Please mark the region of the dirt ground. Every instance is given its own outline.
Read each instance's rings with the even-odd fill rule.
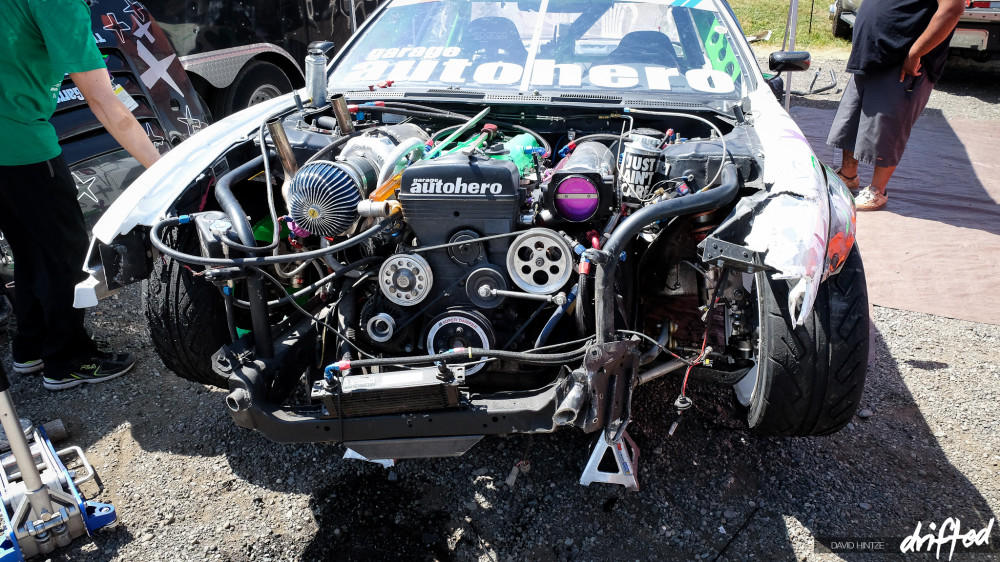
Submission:
[[[179,561],[364,560],[826,560],[838,557],[814,551],[814,537],[890,540],[885,555],[840,554],[848,560],[897,558],[899,538],[912,534],[918,521],[940,524],[948,517],[960,518],[962,530],[985,528],[1000,510],[1000,366],[1000,327],[878,307],[874,308],[875,347],[860,415],[844,430],[830,437],[798,439],[761,438],[747,431],[733,406],[732,394],[707,385],[693,388],[694,405],[672,437],[667,434],[679,381],[669,376],[639,390],[630,432],[640,449],[640,491],[633,493],[605,485],[579,486],[578,480],[588,456],[591,437],[572,430],[546,435],[485,438],[462,458],[403,461],[391,469],[343,457],[341,445],[280,445],[234,426],[223,403],[225,392],[180,380],[162,365],[149,340],[138,288],[132,286],[102,305],[90,316],[93,328],[116,348],[134,352],[140,359],[133,374],[108,383],[49,394],[34,376],[14,376],[13,392],[21,415],[37,422],[60,417],[70,429],[69,444],[82,446],[103,480],[103,491],[88,483],[84,491],[118,507],[120,523],[52,554],[51,560]],[[997,126],[997,78],[984,79],[975,71],[950,73],[933,101],[947,112],[970,111]],[[992,553],[956,554],[960,560],[1000,558],[1000,526],[993,524]],[[530,460],[531,470],[509,487],[504,482],[515,463]],[[5,365],[10,368],[9,345],[0,335]],[[842,61],[821,61],[833,69]]]

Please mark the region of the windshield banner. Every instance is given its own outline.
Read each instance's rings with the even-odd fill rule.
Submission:
[[[457,47],[415,47],[407,48],[373,49],[364,61],[354,65],[346,75],[345,82],[353,84],[373,84],[386,80],[411,83],[436,83],[450,85],[468,84],[494,86],[505,86],[521,84],[526,67],[512,62],[473,62],[466,58],[457,58],[460,51]],[[580,63],[558,63],[550,59],[535,59],[530,72],[529,87],[579,88],[584,86],[619,90],[637,88],[654,91],[669,91],[677,87],[701,92],[721,94],[732,92],[735,88],[732,78],[724,72],[709,68],[694,68],[682,73],[676,68],[647,64],[601,64],[590,66]]]

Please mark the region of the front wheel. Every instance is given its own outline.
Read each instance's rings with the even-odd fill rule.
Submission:
[[[839,273],[821,285],[811,314],[804,324],[793,328],[788,308],[788,284],[784,281],[773,281],[763,272],[757,274],[755,280],[760,321],[756,371],[750,373],[755,379],[748,406],[748,424],[758,432],[767,435],[791,436],[826,435],[841,429],[852,419],[859,405],[866,377],[870,330],[867,289],[861,257],[856,245]]]
[[[843,10],[841,0],[837,0],[835,7],[835,11],[833,15],[832,28],[832,34],[836,37],[850,41],[852,40],[853,32],[853,27],[842,19]]]
[[[146,282],[145,301],[150,335],[155,349],[166,367],[182,378],[199,383],[228,388],[228,382],[212,370],[211,356],[228,342],[228,328],[223,301],[217,288],[211,283],[196,275],[192,269],[173,259],[156,261],[152,274]],[[198,253],[197,239],[189,232],[182,232],[178,241],[176,229],[165,241],[187,253]]]
[[[212,109],[212,114],[219,119],[261,102],[275,98],[292,91],[292,85],[287,75],[276,65],[262,61],[252,61],[245,66],[227,88],[216,96],[216,103]]]

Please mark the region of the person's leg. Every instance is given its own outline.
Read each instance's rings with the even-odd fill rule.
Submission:
[[[858,172],[858,162],[855,158],[854,154],[859,128],[864,90],[864,78],[852,75],[845,89],[827,139],[827,144],[842,151],[842,162],[836,173],[852,192],[859,188]]]
[[[847,150],[845,148],[842,152],[842,161],[837,173],[849,188],[853,189],[857,189],[858,185],[858,169],[859,161],[855,158],[853,150]],[[853,187],[849,183],[853,183]]]
[[[29,190],[25,184],[26,178],[41,173],[48,174],[48,166],[44,163],[26,166],[0,166],[0,226],[15,258],[14,278],[16,293],[14,301],[14,312],[17,322],[17,331],[12,343],[15,370],[19,372],[33,371],[33,368],[18,368],[18,364],[34,367],[36,361],[41,359],[46,330],[41,298],[35,279],[42,275],[41,270],[43,266],[31,237],[35,226],[31,220],[37,208],[36,204],[25,205],[24,193]]]
[[[881,193],[885,195],[887,184],[891,178],[897,166],[875,166],[871,186]]]
[[[863,190],[855,202],[859,211],[879,210],[888,202],[887,186],[901,159],[913,126],[926,105],[934,84],[926,79],[920,79],[912,90],[898,81],[899,71],[898,67],[872,77],[871,87],[879,92],[880,96],[870,96],[863,105],[864,118],[858,140],[858,159],[874,164],[875,170],[871,184]]]
[[[89,244],[84,219],[78,202],[76,186],[62,156],[52,160],[31,165],[12,167],[13,173],[6,180],[5,201],[19,218],[12,221],[12,247],[15,253],[16,300],[20,301],[22,291],[37,300],[30,316],[22,317],[23,308],[18,310],[19,327],[23,321],[45,333],[40,350],[47,375],[59,375],[70,370],[84,357],[94,352],[96,348],[84,329],[84,311],[73,307],[74,286],[84,276],[81,267]],[[37,216],[39,205],[44,205],[46,220],[43,224],[31,219]],[[29,267],[26,272],[21,269],[22,258]]]

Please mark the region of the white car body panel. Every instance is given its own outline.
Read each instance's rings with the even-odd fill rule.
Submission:
[[[118,235],[127,233],[137,226],[150,226],[162,217],[182,191],[227,150],[235,144],[243,141],[256,132],[264,119],[269,115],[293,106],[291,93],[253,106],[230,116],[200,131],[191,142],[184,142],[170,151],[133,182],[130,186],[108,209],[93,228],[94,237],[107,245]]]

